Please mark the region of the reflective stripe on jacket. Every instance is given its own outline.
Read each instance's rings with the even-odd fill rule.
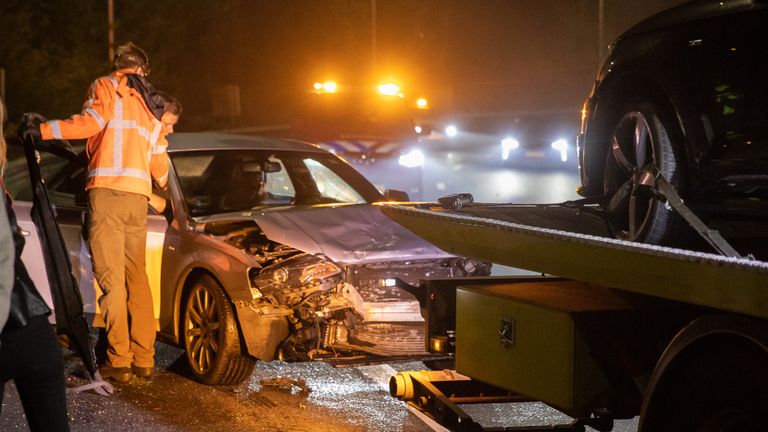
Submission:
[[[53,120],[40,124],[42,139],[88,139],[86,150],[89,159],[86,189],[103,188],[140,194],[150,196],[153,178],[163,187],[168,175],[167,142],[160,137],[161,124],[148,108],[140,93],[127,85],[126,71],[116,71],[110,75],[96,79],[89,89],[89,98],[84,105],[83,112],[66,120]]]

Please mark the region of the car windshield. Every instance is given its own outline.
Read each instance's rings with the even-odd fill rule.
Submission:
[[[383,199],[373,186],[343,161],[330,154],[290,151],[256,150],[239,150],[230,150],[170,152],[170,156],[185,201],[192,216],[207,216],[219,213],[245,211],[271,206],[310,205],[315,204],[358,204],[374,202]]]

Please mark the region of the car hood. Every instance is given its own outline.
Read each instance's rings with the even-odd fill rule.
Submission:
[[[257,223],[268,239],[313,254],[322,254],[336,263],[348,265],[372,262],[437,259],[453,257],[395,222],[383,214],[377,205],[342,205],[333,206],[293,208],[285,211],[259,212],[241,214],[243,219],[252,219]]]

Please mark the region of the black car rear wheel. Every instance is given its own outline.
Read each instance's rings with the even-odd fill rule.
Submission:
[[[219,385],[236,384],[242,381],[252,373],[255,361],[241,352],[239,334],[231,303],[218,283],[209,276],[205,275],[197,279],[191,288],[185,302],[183,322],[184,330],[184,341],[187,361],[195,377],[203,383]]]
[[[612,133],[604,170],[604,180],[603,187],[605,198],[603,205],[609,216],[609,225],[615,237],[625,240],[656,244],[665,244],[670,242],[677,224],[677,217],[670,208],[660,201],[651,188],[643,185],[645,175],[651,172],[654,167],[674,186],[679,189],[682,178],[679,162],[673,147],[668,130],[660,119],[658,112],[651,103],[632,104],[621,111]]]

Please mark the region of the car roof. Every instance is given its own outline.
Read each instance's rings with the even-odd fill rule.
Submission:
[[[318,153],[329,153],[311,143],[290,139],[243,135],[207,132],[199,132],[197,133],[174,133],[168,137],[169,145],[168,152],[183,151],[208,150],[276,150],[299,151]]]

